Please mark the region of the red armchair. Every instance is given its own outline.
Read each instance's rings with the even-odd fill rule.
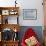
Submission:
[[[36,42],[36,44],[34,44],[34,46],[41,46],[40,42],[37,40],[37,36],[36,33],[33,30],[32,28],[27,29],[27,31],[25,33],[24,37],[22,38],[22,42],[21,43],[22,46],[32,46],[32,45],[27,45],[29,43],[29,44],[32,44],[30,42],[27,42],[28,41],[32,40],[31,40],[36,38],[36,40],[34,40]],[[29,40],[29,39],[31,39]],[[34,38],[33,37],[34,37]],[[28,39],[28,40],[27,40]],[[26,41],[26,42],[25,42]]]

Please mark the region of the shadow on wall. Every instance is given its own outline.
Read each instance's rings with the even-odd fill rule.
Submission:
[[[35,31],[40,42],[43,43],[43,35],[42,37],[43,33],[42,26],[22,26],[20,31],[19,34],[20,43],[22,39],[24,35],[24,34],[28,28],[31,28]]]

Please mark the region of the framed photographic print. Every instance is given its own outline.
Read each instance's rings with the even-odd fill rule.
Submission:
[[[9,15],[9,10],[2,10],[2,15]]]
[[[16,15],[18,12],[15,10],[10,10],[9,13],[11,15]]]
[[[26,20],[36,20],[37,18],[37,9],[23,9],[23,19]]]
[[[12,40],[12,30],[9,28],[5,28],[4,30],[3,28],[2,35],[2,40],[5,41]]]

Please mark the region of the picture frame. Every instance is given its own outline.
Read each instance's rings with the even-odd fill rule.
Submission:
[[[36,20],[37,18],[37,9],[23,9],[23,19],[26,20]]]
[[[18,12],[15,10],[10,10],[9,13],[11,15],[16,15]]]
[[[2,15],[9,15],[9,10],[2,10]]]

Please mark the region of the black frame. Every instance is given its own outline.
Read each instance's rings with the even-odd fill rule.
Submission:
[[[37,20],[37,9],[23,9],[23,19],[26,20]],[[24,15],[28,13],[31,14],[29,13],[34,12],[35,10],[36,16],[35,14],[35,18],[30,19],[32,18],[25,18],[26,15]],[[29,17],[31,16],[27,16]],[[27,13],[25,13],[25,12],[26,12]],[[33,14],[34,13],[32,13],[32,14]]]

